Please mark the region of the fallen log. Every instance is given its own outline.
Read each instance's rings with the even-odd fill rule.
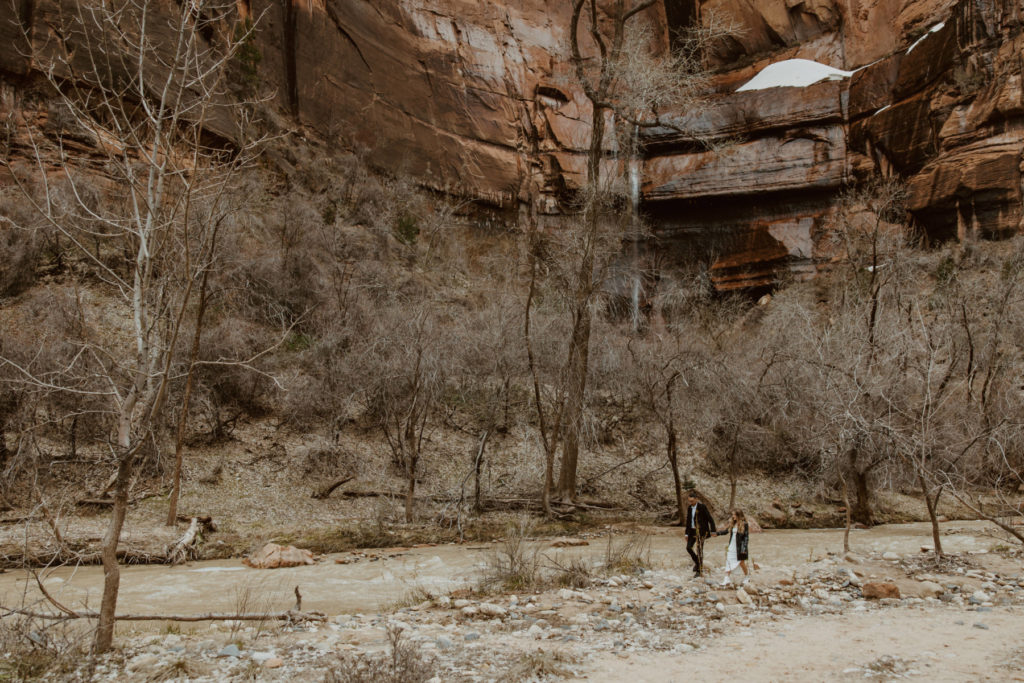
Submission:
[[[198,517],[192,517],[189,526],[183,536],[174,543],[169,546],[166,553],[167,563],[173,565],[183,562],[191,557],[195,557],[197,553],[198,544],[201,540],[200,529],[200,523]]]
[[[15,524],[19,524],[37,519],[36,515],[29,514],[25,515],[22,515],[0,518],[0,525]]]
[[[204,533],[215,533],[218,529],[216,524],[213,520],[212,516],[202,516],[178,514],[176,518],[177,521],[190,523],[193,518],[197,519]]]
[[[65,550],[47,551],[43,550],[21,554],[0,556],[0,568],[14,569],[29,566],[95,565],[103,563],[100,551],[81,552],[70,548]],[[166,554],[155,554],[142,551],[126,549],[119,549],[116,554],[118,561],[124,564],[165,564],[167,560]]]
[[[543,508],[540,499],[530,498],[510,498],[500,499],[496,498],[483,501],[483,508],[490,510],[511,510],[516,509],[539,510]],[[591,502],[586,503],[580,502],[550,501],[550,506],[570,510],[622,511],[626,510],[611,503]]]
[[[193,615],[157,615],[135,614],[119,615],[115,616],[115,621],[164,621],[187,622],[230,620],[237,621],[288,621],[292,622],[311,621],[321,622],[326,620],[326,615],[318,611],[302,612],[289,610],[278,613],[257,613],[224,614],[212,613]],[[99,619],[99,613],[92,611],[73,611],[63,614],[46,613],[0,606],[0,611],[6,612],[3,616],[17,614],[34,618],[61,621],[77,619]]]
[[[314,499],[327,499],[337,488],[354,479],[354,476],[349,476],[338,480],[312,493],[311,497]]]
[[[363,491],[355,490],[353,491],[342,491],[339,495],[348,498],[370,498],[375,497],[404,498],[406,494],[402,492],[384,491]],[[449,496],[437,495],[416,495],[415,500],[420,501],[443,502],[449,500]]]

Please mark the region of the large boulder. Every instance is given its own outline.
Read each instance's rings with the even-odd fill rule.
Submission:
[[[313,553],[309,550],[297,548],[293,546],[283,546],[273,543],[268,543],[261,549],[245,558],[243,562],[248,566],[254,568],[277,568],[290,567],[314,564]]]

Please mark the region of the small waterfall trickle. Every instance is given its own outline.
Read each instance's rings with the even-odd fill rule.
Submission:
[[[641,161],[639,151],[639,127],[634,125],[629,149],[628,172],[628,182],[631,208],[630,229],[632,233],[631,238],[631,289],[630,314],[634,331],[639,331],[642,326],[642,321],[640,301],[643,293],[642,288],[639,247],[639,236],[641,231],[640,212]]]

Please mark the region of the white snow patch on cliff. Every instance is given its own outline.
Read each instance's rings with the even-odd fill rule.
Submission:
[[[781,87],[806,87],[827,80],[841,80],[850,77],[854,71],[845,71],[823,64],[809,60],[801,59],[791,59],[770,64],[759,72],[755,77],[739,88],[736,92]]]
[[[930,35],[939,31],[944,28],[946,22],[940,22],[931,28],[914,43],[907,49],[906,54],[908,54],[923,41]]]

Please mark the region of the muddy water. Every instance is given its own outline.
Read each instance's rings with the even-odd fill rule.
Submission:
[[[436,593],[475,584],[482,565],[497,546],[485,545],[447,545],[399,551],[373,551],[382,559],[337,565],[334,560],[347,555],[329,556],[316,565],[272,570],[258,570],[245,567],[240,560],[197,562],[182,566],[143,566],[122,568],[118,613],[183,614],[190,613],[283,610],[294,605],[294,586],[301,586],[304,609],[321,611],[331,615],[342,613],[373,613],[394,604],[419,588]],[[751,557],[766,569],[805,562],[842,549],[842,530],[777,530],[751,535]],[[931,545],[930,527],[926,524],[886,525],[851,533],[852,549],[863,553],[892,551],[903,554],[920,552],[921,545]],[[44,573],[45,587],[67,606],[81,608],[98,606],[102,588],[101,567],[57,568]],[[649,554],[653,566],[686,570],[690,566],[680,529],[650,529]],[[949,552],[986,550],[997,542],[984,534],[984,523],[954,522],[944,525],[943,548]],[[33,580],[23,571],[0,574],[0,605],[30,604],[39,594]],[[561,550],[550,547],[550,541],[537,542],[533,547],[552,558],[580,556],[599,560],[604,556],[607,540],[591,538],[589,546]],[[725,552],[725,538],[708,540],[708,565],[718,565]]]

